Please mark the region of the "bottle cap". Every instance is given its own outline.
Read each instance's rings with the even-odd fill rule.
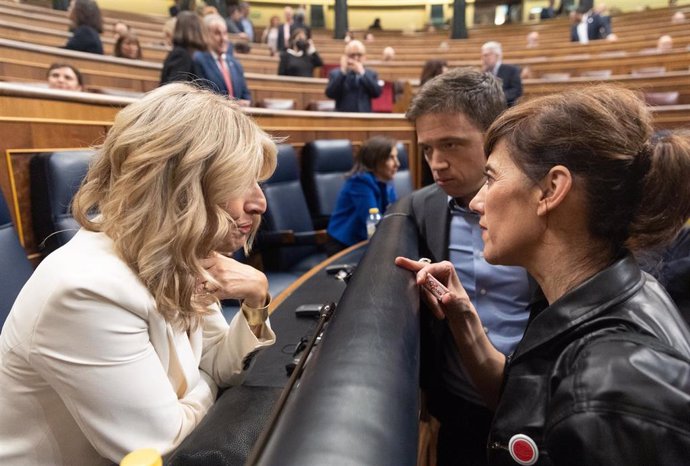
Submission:
[[[160,454],[156,449],[150,448],[142,448],[131,452],[122,459],[119,466],[162,466],[162,459]]]
[[[379,213],[379,209],[376,207],[374,207],[369,209],[369,213],[372,214]]]

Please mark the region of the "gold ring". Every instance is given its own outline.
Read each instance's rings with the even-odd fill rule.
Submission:
[[[418,262],[424,263],[431,264],[431,259],[423,257],[423,258],[418,259]]]

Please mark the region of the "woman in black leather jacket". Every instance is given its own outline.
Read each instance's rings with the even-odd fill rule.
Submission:
[[[662,286],[639,268],[635,254],[670,241],[690,215],[690,137],[670,133],[653,142],[650,112],[633,92],[612,86],[597,86],[532,100],[507,111],[489,128],[485,145],[487,182],[469,205],[480,214],[485,259],[492,264],[521,265],[539,282],[544,298],[533,304],[530,322],[516,352],[507,358],[493,348],[450,262],[428,265],[399,257],[395,263],[415,272],[421,286],[431,274],[447,287],[439,300],[426,290],[423,294],[436,314],[447,319],[467,371],[495,414],[487,445],[489,465],[686,465],[690,448],[690,330]]]

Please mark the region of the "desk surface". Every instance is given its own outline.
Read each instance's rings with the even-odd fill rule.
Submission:
[[[331,302],[337,303],[346,287],[346,283],[326,273],[325,266],[333,264],[357,264],[366,250],[366,245],[360,245],[344,254],[332,257],[320,264],[312,271],[313,275],[306,277],[305,281],[296,283],[297,286],[288,288],[277,299],[281,300],[269,319],[276,334],[276,343],[257,355],[257,359],[253,367],[245,380],[244,385],[252,387],[284,387],[288,380],[288,376],[284,367],[293,360],[292,355],[301,337],[311,337],[318,322],[317,318],[296,317],[294,310],[302,304],[325,304]]]

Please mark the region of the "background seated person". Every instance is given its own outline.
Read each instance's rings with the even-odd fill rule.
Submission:
[[[323,66],[323,62],[315,48],[312,39],[308,39],[305,29],[298,28],[294,30],[290,38],[288,48],[280,52],[280,60],[278,70],[278,75],[308,77],[313,77],[315,67]]]
[[[117,57],[133,59],[142,59],[142,50],[136,34],[129,32],[118,37],[114,47],[114,56]]]
[[[382,57],[383,61],[393,61],[395,58],[395,50],[394,48],[390,46],[386,46],[382,51]]]
[[[269,25],[263,30],[261,38],[261,43],[267,43],[271,55],[274,55],[278,49],[278,38],[280,23],[280,19],[277,15],[273,15],[270,19]]]
[[[82,91],[84,83],[83,81],[83,77],[79,70],[71,65],[62,63],[55,63],[50,66],[47,75],[48,87],[51,89],[58,89],[76,91]]]
[[[345,53],[341,58],[339,68],[329,71],[328,82],[325,93],[328,98],[335,99],[336,105],[336,111],[349,112],[372,112],[371,100],[381,95],[383,88],[379,85],[377,74],[372,70],[364,67],[366,56],[366,49],[363,43],[358,40],[351,40],[345,47]]]
[[[375,136],[363,144],[356,158],[355,164],[348,177],[339,195],[327,228],[329,239],[326,245],[326,252],[331,255],[345,248],[367,239],[366,223],[370,208],[377,207],[382,216],[385,212],[388,206],[398,200],[392,181],[400,165],[397,155],[396,140],[383,136]]]
[[[673,50],[673,38],[669,35],[661,35],[657,41],[657,51],[660,53],[665,53],[669,52]]]
[[[271,138],[227,99],[187,84],[175,83],[158,88],[120,111],[73,202],[73,214],[82,227],[72,240],[42,261],[17,298],[0,335],[0,465],[99,465],[117,463],[129,452],[139,448],[154,448],[164,454],[174,448],[200,423],[216,398],[218,387],[241,384],[256,350],[274,343],[275,336],[267,319],[268,283],[264,273],[230,258],[233,251],[249,247],[267,203],[257,182],[270,176],[275,167],[277,150]],[[242,299],[242,310],[228,323],[221,313],[219,299]]]
[[[116,40],[120,37],[130,32],[131,32],[131,27],[126,23],[122,21],[117,21],[113,26],[113,38]]]
[[[435,77],[446,72],[448,69],[448,65],[446,60],[436,59],[430,59],[425,62],[420,78],[420,85],[424,85],[426,82]]]
[[[208,47],[205,38],[202,25],[201,20],[195,13],[188,11],[181,11],[177,16],[172,40],[173,48],[170,53],[166,56],[161,74],[160,84],[163,85],[169,82],[178,81],[193,81],[198,78],[199,73],[192,55],[196,52],[206,51]]]
[[[586,7],[581,7],[572,13],[571,18],[572,23],[571,28],[571,41],[585,44],[593,40],[606,39],[611,33],[611,25],[610,18],[605,18],[593,10],[587,10]]]
[[[481,52],[482,70],[492,74],[501,80],[503,90],[509,107],[515,105],[523,93],[520,68],[516,66],[502,63],[502,47],[500,43],[494,41],[490,41],[482,45]]]
[[[226,22],[220,15],[207,15],[203,19],[207,32],[208,51],[194,53],[194,62],[201,79],[201,84],[217,93],[237,100],[241,106],[249,106],[251,102],[251,94],[247,86],[242,65],[228,53],[229,45]]]
[[[242,21],[243,16],[239,5],[233,5],[229,7],[228,16],[226,19],[226,26],[229,33],[234,35],[239,38],[246,40],[248,39],[248,35],[245,33],[244,28]]]
[[[73,35],[68,41],[65,46],[66,49],[98,54],[103,54],[103,48],[99,33],[103,33],[103,23],[101,13],[97,3],[93,0],[73,0],[68,11],[68,17],[71,22],[70,30]]]

